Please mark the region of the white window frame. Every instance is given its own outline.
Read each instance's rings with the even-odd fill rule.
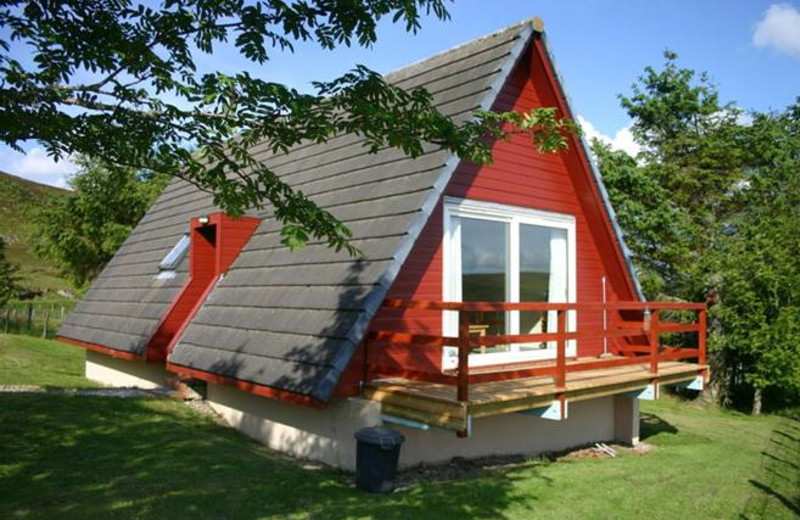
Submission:
[[[189,250],[191,243],[190,235],[185,232],[178,241],[162,260],[159,265],[159,269],[162,271],[174,271],[186,256]]]
[[[577,283],[576,259],[577,255],[575,217],[570,215],[495,203],[459,198],[445,197],[444,206],[443,261],[443,301],[461,301],[461,246],[459,226],[452,221],[454,216],[503,222],[508,224],[507,293],[509,302],[519,302],[519,272],[520,224],[525,224],[567,230],[567,301],[572,304],[576,301]],[[550,342],[547,349],[479,354],[470,354],[469,361],[470,366],[481,366],[551,359],[556,357],[555,342]],[[443,336],[458,337],[458,311],[443,311]],[[442,369],[453,369],[457,364],[457,348],[446,346],[443,350]],[[507,312],[508,331],[519,331],[519,312]],[[576,315],[573,310],[567,313],[567,327],[570,332],[576,330]],[[567,341],[566,355],[573,358],[576,354],[575,340]]]

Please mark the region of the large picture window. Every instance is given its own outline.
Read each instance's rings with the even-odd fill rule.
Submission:
[[[445,205],[444,265],[444,301],[533,302],[575,302],[575,217],[510,206],[459,199],[447,198]],[[470,312],[470,331],[474,336],[556,332],[556,312],[511,312]],[[470,364],[475,366],[551,358],[555,356],[555,343],[536,343],[501,345],[473,350],[470,356]],[[458,313],[444,312],[444,335],[458,336]],[[450,368],[456,365],[457,353],[456,348],[446,348],[443,367]],[[574,330],[574,313],[568,313],[568,329]],[[567,355],[574,355],[575,345],[569,342]]]

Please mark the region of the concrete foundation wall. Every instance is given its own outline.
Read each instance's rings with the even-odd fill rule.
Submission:
[[[378,403],[359,399],[348,399],[331,405],[323,410],[256,396],[226,386],[207,384],[207,400],[211,407],[231,425],[246,435],[274,449],[300,458],[318,461],[333,466],[351,469],[355,467],[355,446],[354,432],[362,427],[380,424],[380,407]]]
[[[456,456],[470,458],[494,455],[535,454],[562,450],[599,441],[614,441],[626,444],[636,444],[639,434],[639,415],[638,400],[629,397],[615,396],[569,404],[568,418],[560,422],[525,415],[513,414],[490,417],[473,421],[471,437],[461,440],[452,432],[435,429],[425,431],[390,425],[404,434],[407,439],[402,449],[400,464],[404,467],[425,463],[429,464],[445,462]],[[381,424],[380,404],[356,397],[335,403],[322,410],[260,397],[227,386],[208,384],[207,399],[212,408],[231,425],[250,437],[274,449],[299,458],[317,461],[333,466],[351,470],[355,469],[355,433],[359,428]],[[87,350],[85,368],[88,379],[113,387],[136,387],[148,389],[164,386],[167,373],[162,365],[116,359]]]
[[[471,437],[459,440],[452,432],[433,430],[425,432],[398,427],[406,436],[406,443],[401,454],[401,465],[413,465],[423,462],[429,463],[444,462],[455,456],[474,458],[492,455],[533,454],[559,451],[597,441],[609,441],[615,439],[614,420],[614,398],[603,398],[570,404],[568,418],[562,421],[549,420],[521,414],[509,414],[473,420]]]
[[[570,404],[568,420],[554,421],[529,416],[513,414],[474,420],[471,438],[459,439],[453,432],[438,430],[423,431],[390,425],[407,436],[401,452],[400,465],[404,467],[425,463],[445,462],[456,456],[468,458],[508,454],[535,454],[562,450],[599,441],[615,441],[629,444],[638,439],[638,403],[634,399],[617,396]],[[381,424],[380,408],[377,403],[355,398],[336,403],[323,411],[250,395],[229,387],[208,384],[208,402],[230,425],[271,448],[301,458],[308,459],[351,470],[355,468],[355,431],[361,427]]]
[[[141,361],[131,361],[114,358],[87,349],[85,365],[85,378],[110,387],[136,387],[146,389],[151,389],[165,386],[166,370],[162,364],[148,364]]]

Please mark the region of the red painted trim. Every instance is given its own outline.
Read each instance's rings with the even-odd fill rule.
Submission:
[[[306,395],[288,391],[216,374],[179,365],[167,362],[166,366],[167,370],[181,375],[185,375],[211,383],[216,384],[231,386],[241,391],[260,396],[288,402],[295,404],[300,404],[320,409],[325,408],[328,403]]]
[[[217,275],[208,285],[198,300],[191,309],[187,317],[178,329],[172,339],[167,346],[166,349],[167,357],[171,353],[175,345],[197,313],[204,303],[210,292],[214,289],[219,278]]]
[[[108,356],[129,361],[144,361],[144,356],[118,350],[103,346],[74,339],[62,336],[57,336],[57,340],[64,343],[94,351]]]
[[[203,224],[198,217],[190,219],[190,231],[191,243],[189,255],[190,271],[188,279],[161,318],[149,342],[147,350],[147,361],[152,362],[165,362],[176,342],[201,307],[221,275],[226,272],[261,222],[258,218],[248,216],[233,218],[222,212],[216,212],[209,215]]]
[[[191,276],[186,281],[161,317],[155,329],[155,331],[148,342],[145,359],[148,363],[159,362],[164,362],[164,358],[156,356],[155,349],[151,348],[149,344],[157,332],[159,331],[173,311],[175,307],[179,302],[184,291],[188,288],[191,283]]]
[[[622,301],[608,303],[596,302],[562,303],[538,302],[521,302],[517,303],[505,302],[449,302],[388,298],[383,302],[383,307],[391,309],[451,310],[458,311],[535,311],[604,310],[704,310],[707,306],[702,303]]]
[[[428,347],[441,348],[446,345],[458,345],[459,353],[458,369],[454,371],[432,372],[417,370],[404,363],[394,366],[366,361],[363,370],[367,383],[369,374],[380,374],[451,385],[458,387],[458,401],[467,401],[470,384],[547,376],[553,377],[557,388],[565,387],[567,373],[632,365],[649,366],[651,374],[658,375],[659,362],[701,357],[705,340],[704,309],[698,312],[698,323],[665,322],[661,324],[660,311],[670,309],[703,309],[705,304],[666,302],[656,303],[618,301],[610,304],[592,302],[564,304],[559,303],[451,302],[389,298],[384,301],[383,308],[406,309],[448,310],[459,312],[459,337],[455,338],[401,331],[371,330],[366,338],[371,349],[389,346],[419,351]],[[482,337],[469,334],[469,312],[474,309],[487,310],[526,310],[531,308],[543,311],[557,310],[558,316],[557,332]],[[550,362],[509,364],[470,369],[468,362],[469,351],[473,346],[513,343],[524,343],[529,341],[553,341],[557,342],[556,359]],[[586,309],[649,309],[653,311],[649,322],[638,321],[619,323],[616,329],[566,332],[566,316],[568,311]],[[566,340],[599,337],[604,335],[609,338],[647,335],[647,345],[626,345],[615,349],[627,355],[621,358],[584,360],[580,359],[567,363]],[[698,348],[660,347],[660,337],[663,333],[698,333]],[[635,326],[623,326],[630,322]]]

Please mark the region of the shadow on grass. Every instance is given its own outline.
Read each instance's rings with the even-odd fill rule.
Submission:
[[[784,419],[780,427],[775,429],[762,454],[761,474],[756,478],[748,481],[753,488],[753,492],[739,518],[749,520],[772,520],[777,518],[800,517],[800,435],[796,435],[796,426],[792,423],[793,419]]]
[[[306,469],[298,462],[276,454],[205,417],[197,416],[182,404],[165,400],[29,395],[0,395],[0,518],[28,517],[54,519],[135,518],[228,518],[235,519],[319,517],[341,519],[356,517],[404,520],[410,518],[498,518],[508,509],[529,506],[531,497],[516,491],[514,471],[497,478],[415,486],[407,491],[386,496],[367,495],[350,488],[342,473],[328,469]],[[523,478],[531,479],[530,470]]]
[[[643,440],[656,435],[664,433],[671,434],[676,434],[680,431],[674,426],[655,414],[642,412],[644,413],[640,413],[640,439]]]
[[[787,509],[791,511],[796,515],[800,516],[800,505],[795,498],[793,499],[758,481],[750,479],[749,483],[764,494],[776,499]]]

